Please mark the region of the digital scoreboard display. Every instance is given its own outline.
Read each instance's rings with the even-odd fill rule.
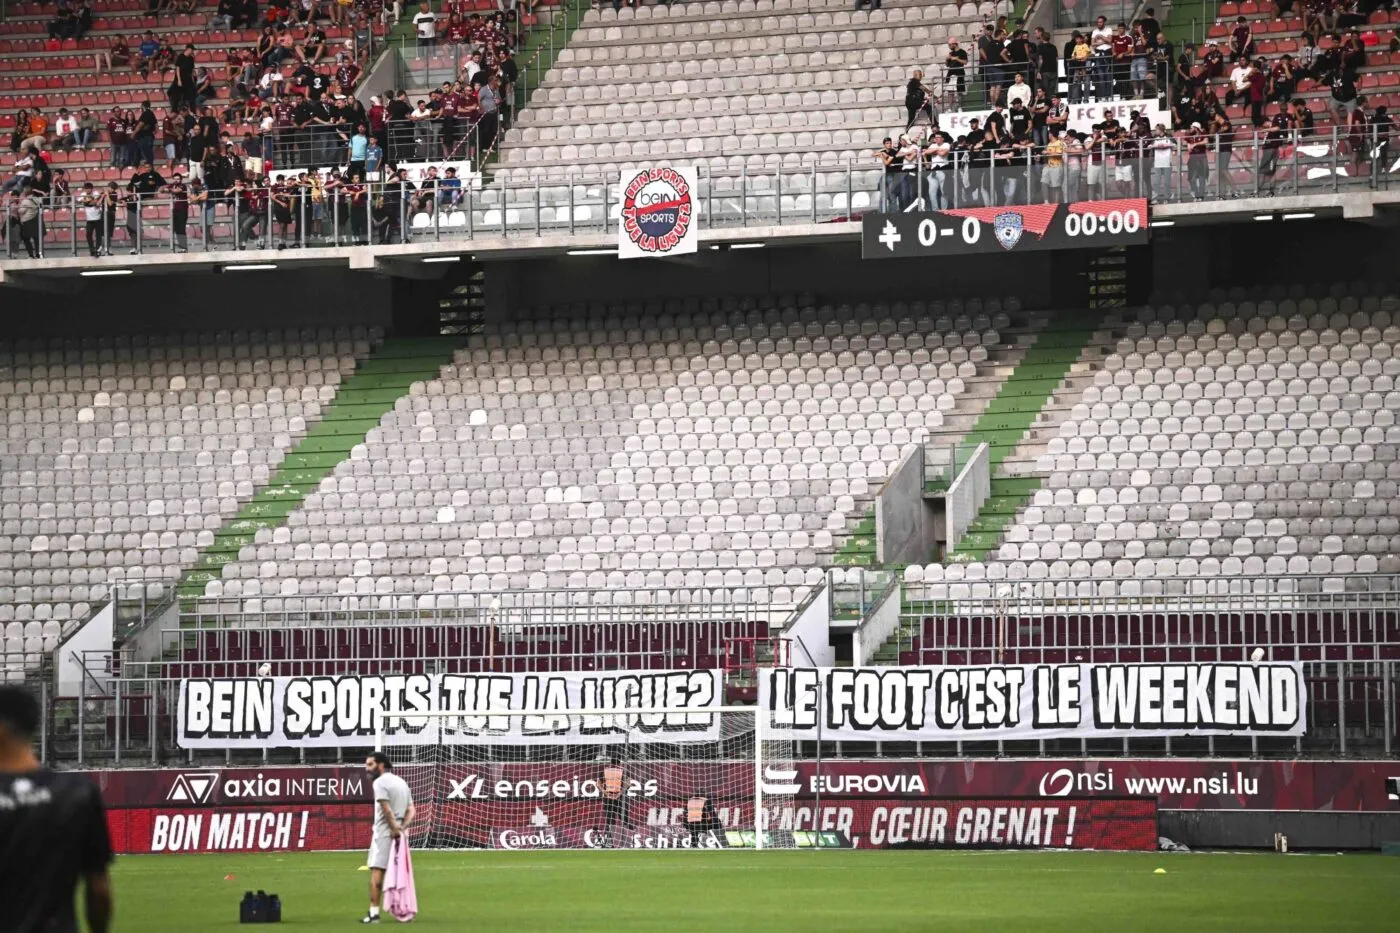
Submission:
[[[1149,242],[1149,206],[1145,197],[1055,204],[1037,204],[1001,207],[972,207],[933,211],[913,211],[897,213],[867,213],[862,218],[862,258],[877,259],[964,255],[993,252],[1017,252],[1094,247],[1098,248],[1145,244]]]

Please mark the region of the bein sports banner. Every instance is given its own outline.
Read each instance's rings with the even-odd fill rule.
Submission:
[[[620,179],[620,206],[618,254],[621,259],[671,256],[696,253],[698,249],[698,172],[694,166],[659,166],[653,168],[622,172]]]
[[[373,744],[380,717],[388,715],[385,744],[508,745],[540,744],[606,745],[636,741],[655,743],[709,741],[720,737],[720,716],[706,711],[722,703],[720,672],[688,670],[645,672],[563,672],[544,674],[335,675],[331,676],[189,679],[181,681],[177,717],[177,744],[186,749],[367,746]],[[580,716],[570,711],[662,707],[696,712]],[[501,716],[490,713],[512,710],[542,710],[539,716]],[[435,710],[461,712],[460,716],[424,718],[412,715]]]
[[[1301,663],[1203,663],[851,668],[789,668],[761,672],[758,703],[771,714],[765,721],[765,737],[798,740],[859,741],[934,741],[1233,735],[1302,735],[1305,731],[1306,694]]]

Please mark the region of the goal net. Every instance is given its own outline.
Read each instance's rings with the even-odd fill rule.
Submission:
[[[644,848],[654,849],[787,848],[795,847],[793,801],[798,789],[791,742],[764,739],[766,714],[753,707],[717,707],[706,711],[654,709],[501,712],[482,715],[447,712],[380,716],[375,747],[387,754],[412,791],[417,815],[409,835],[414,846],[432,848],[559,849]]]

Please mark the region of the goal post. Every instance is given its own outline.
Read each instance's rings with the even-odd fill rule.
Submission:
[[[793,799],[798,789],[791,741],[769,739],[768,713],[755,706],[714,706],[701,709],[673,707],[404,712],[380,712],[375,721],[375,749],[388,755],[413,792],[417,814],[410,836],[416,846],[431,848],[572,849],[609,848],[795,848]]]

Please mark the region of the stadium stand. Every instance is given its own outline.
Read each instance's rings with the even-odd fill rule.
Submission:
[[[7,429],[0,450],[0,623],[4,624],[3,667],[11,674],[35,666],[60,637],[118,588],[125,599],[161,600],[223,525],[268,482],[287,452],[318,422],[326,405],[380,336],[361,329],[141,336],[104,340],[92,338],[8,342],[0,348],[0,392]]]
[[[533,203],[535,182],[541,182],[540,197],[555,209],[568,209],[570,175],[595,199],[598,185],[614,185],[621,170],[662,158],[681,158],[705,166],[716,213],[735,213],[731,198],[746,192],[761,194],[754,213],[828,216],[868,208],[880,174],[869,156],[873,141],[904,122],[902,88],[911,71],[939,58],[948,37],[969,38],[983,19],[1010,8],[1010,3],[961,4],[915,3],[854,10],[839,0],[764,0],[756,3],[712,2],[591,10],[500,147],[498,184],[484,193],[484,205],[499,209],[501,199]],[[785,177],[792,191],[772,183],[777,169],[815,172],[815,178]],[[850,180],[842,171],[853,164],[858,169]]]
[[[773,587],[775,601],[792,602],[822,577],[821,560],[861,514],[888,471],[929,430],[977,411],[996,390],[992,367],[1017,349],[1003,335],[1018,304],[942,302],[838,307],[791,297],[615,308],[572,306],[538,310],[534,322],[493,328],[462,351],[440,378],[414,387],[288,519],[286,527],[262,530],[205,589],[206,597],[256,599],[258,609],[392,607],[413,596],[426,608],[453,608],[456,594],[557,589],[697,591],[709,588]]]
[[[1250,592],[1256,580],[1287,580],[1304,591],[1340,592],[1400,572],[1400,516],[1394,503],[1400,472],[1395,381],[1400,369],[1391,349],[1400,333],[1393,321],[1398,299],[1362,282],[1348,287],[1217,293],[1201,304],[1165,302],[1107,322],[1081,358],[1093,378],[1081,375],[1063,386],[1034,434],[1008,459],[1008,470],[1041,477],[1041,486],[1016,514],[999,548],[961,556],[972,563],[909,567],[905,580],[923,585],[929,599],[991,598],[1002,584],[1028,580],[1044,585],[1045,592],[1073,596],[1139,597]]]

